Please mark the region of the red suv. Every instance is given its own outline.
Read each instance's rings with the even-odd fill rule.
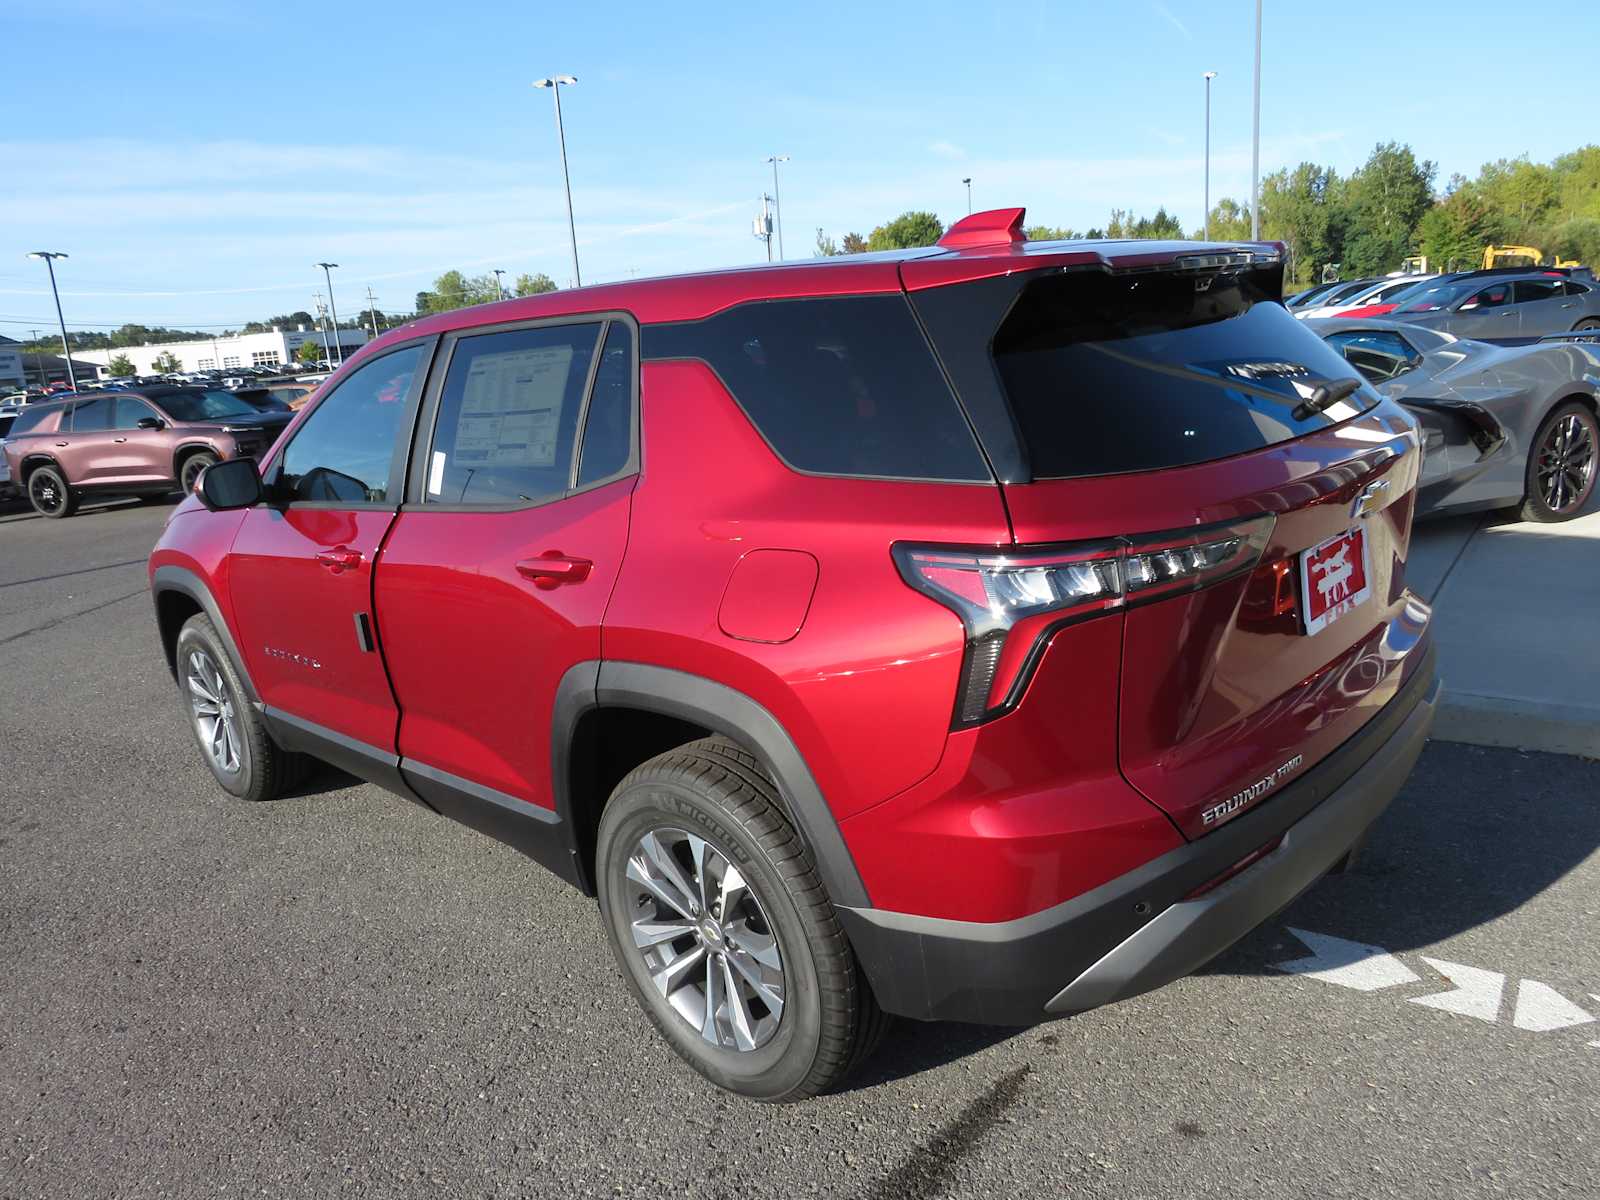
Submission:
[[[68,401],[27,405],[14,422],[2,446],[13,480],[26,494],[37,512],[52,519],[71,516],[87,496],[164,496],[175,490],[191,491],[202,470],[220,460],[262,454],[292,418],[290,411],[264,411],[223,389],[156,387],[76,395]]]
[[[717,1085],[763,1100],[799,1099],[830,1085],[871,1049],[885,1016],[1034,1024],[1141,993],[1193,971],[1346,860],[1412,769],[1438,697],[1425,607],[1404,582],[1420,452],[1414,423],[1282,308],[1279,246],[1141,242],[1026,243],[1017,209],[962,220],[934,248],[563,291],[429,317],[378,339],[341,370],[263,461],[212,466],[171,519],[149,562],[161,639],[207,763],[228,792],[271,798],[321,758],[514,845],[598,901],[621,973],[673,1049]]]

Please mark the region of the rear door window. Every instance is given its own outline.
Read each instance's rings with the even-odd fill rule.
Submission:
[[[740,305],[701,321],[646,326],[641,336],[646,359],[693,358],[708,364],[776,454],[791,468],[808,473],[876,478],[988,482],[992,478],[972,434],[903,295],[878,295],[757,302]]]
[[[460,505],[514,505],[535,503],[564,495],[569,486],[579,417],[602,325],[601,321],[504,331],[461,338],[455,345],[439,401],[436,425],[426,461],[425,502]]]
[[[1183,466],[1255,451],[1346,420],[1379,402],[1367,386],[1317,412],[1304,404],[1320,384],[1361,378],[1344,358],[1242,276],[1219,275],[1205,280],[1186,274],[1114,275],[1086,272],[1045,275],[1027,284],[994,338],[993,354],[1036,478],[1078,477]]]
[[[111,397],[102,396],[76,405],[71,414],[71,431],[77,433],[107,430],[113,428],[113,402]]]
[[[1561,280],[1517,280],[1514,285],[1515,303],[1527,303],[1559,298],[1562,294]]]

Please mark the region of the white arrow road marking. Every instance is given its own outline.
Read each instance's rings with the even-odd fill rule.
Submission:
[[[1313,952],[1311,957],[1272,964],[1275,969],[1303,975],[1364,992],[1372,991],[1418,980],[1419,976],[1382,947],[1289,927],[1289,931]]]
[[[1407,999],[1411,1002],[1492,1022],[1497,1020],[1506,978],[1503,974],[1424,956],[1422,960],[1457,985],[1452,991]]]
[[[1542,1032],[1594,1022],[1596,1018],[1568,1000],[1546,984],[1524,978],[1520,983],[1513,1022],[1516,1028]]]

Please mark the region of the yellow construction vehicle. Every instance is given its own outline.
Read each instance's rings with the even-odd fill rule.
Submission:
[[[1544,252],[1540,248],[1529,246],[1489,246],[1484,249],[1483,268],[1507,267],[1548,265],[1558,267],[1574,267],[1581,265],[1575,260],[1562,260],[1556,255],[1546,264]]]

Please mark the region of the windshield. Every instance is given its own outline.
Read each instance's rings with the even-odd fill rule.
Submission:
[[[1426,285],[1419,291],[1404,294],[1398,311],[1406,313],[1424,313],[1444,310],[1463,297],[1482,281],[1467,281]]]
[[[200,422],[233,417],[256,415],[257,410],[230,392],[219,390],[208,390],[201,392],[173,393],[151,399],[176,420]]]

